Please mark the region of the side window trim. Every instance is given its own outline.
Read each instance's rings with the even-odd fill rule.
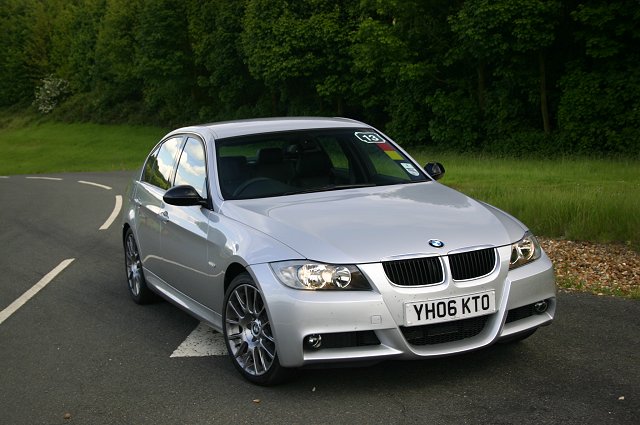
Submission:
[[[179,145],[173,161],[173,166],[170,174],[169,183],[171,188],[175,186],[175,180],[180,160],[186,143],[187,137],[182,134],[173,137],[180,137],[181,139],[180,145]]]

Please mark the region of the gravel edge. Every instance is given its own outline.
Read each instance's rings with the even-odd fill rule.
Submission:
[[[543,238],[539,237],[541,245],[554,264],[558,288],[569,292],[574,291],[589,292],[598,295],[613,295],[640,299],[640,254],[626,246],[621,244],[601,244],[589,242],[581,242]]]

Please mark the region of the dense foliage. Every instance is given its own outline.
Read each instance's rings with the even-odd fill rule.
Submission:
[[[461,150],[487,150],[508,154],[541,153],[638,154],[640,147],[640,3],[635,0],[359,0],[0,0],[0,107],[30,106],[71,121],[123,122],[173,125],[247,117],[283,115],[339,115],[361,119],[375,124],[403,143]],[[54,81],[59,92],[51,91]]]

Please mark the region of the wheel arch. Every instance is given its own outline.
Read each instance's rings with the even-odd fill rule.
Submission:
[[[127,231],[132,227],[128,224],[130,223],[124,223],[122,227],[122,239],[123,243],[126,237]]]
[[[247,268],[240,263],[234,262],[229,265],[226,270],[224,279],[224,283],[223,294],[226,294],[229,287],[234,278],[244,272],[248,272]]]

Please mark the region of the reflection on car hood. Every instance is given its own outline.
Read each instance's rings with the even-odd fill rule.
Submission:
[[[501,246],[509,244],[521,238],[525,229],[518,222],[499,210],[490,208],[456,191],[435,182],[365,188],[238,201],[228,201],[223,204],[222,213],[257,230],[267,234],[289,246],[306,258],[329,263],[356,264],[413,256],[445,254],[449,252],[480,246]],[[430,239],[438,239],[445,243],[440,249],[429,246]]]

